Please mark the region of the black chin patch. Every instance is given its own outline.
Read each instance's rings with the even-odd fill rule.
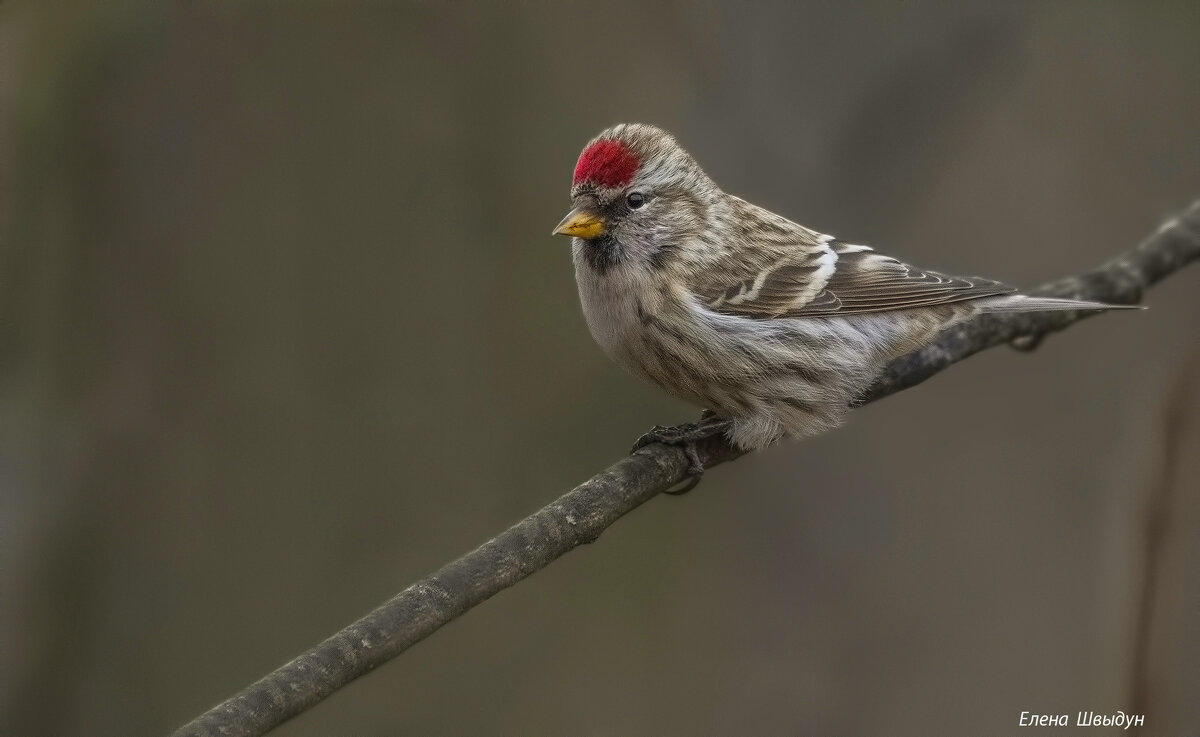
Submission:
[[[585,241],[584,246],[581,250],[582,257],[593,270],[600,274],[604,274],[609,269],[621,263],[624,259],[623,250],[614,238],[609,235],[603,235],[597,238]]]

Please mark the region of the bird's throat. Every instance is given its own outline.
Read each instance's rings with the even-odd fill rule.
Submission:
[[[607,234],[596,238],[587,240],[577,239],[580,244],[577,250],[588,266],[598,274],[603,274],[612,268],[620,264],[624,259],[624,252],[620,245],[613,236]]]

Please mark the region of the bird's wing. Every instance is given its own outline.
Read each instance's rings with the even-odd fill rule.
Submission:
[[[720,313],[758,319],[834,316],[879,312],[944,304],[1015,292],[1014,288],[995,281],[974,277],[953,277],[930,271],[922,271],[860,245],[847,244],[827,236],[817,236],[789,248],[778,248],[779,258],[762,267],[743,268],[729,277],[729,271],[714,268],[707,273],[714,277],[723,270],[727,278],[696,286],[695,294],[707,308]]]

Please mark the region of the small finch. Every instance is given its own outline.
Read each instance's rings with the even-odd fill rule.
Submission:
[[[786,436],[804,437],[833,428],[889,361],[927,345],[943,328],[981,312],[1108,309],[1110,304],[1019,295],[1014,288],[980,277],[955,277],[918,269],[866,247],[818,233],[722,191],[670,134],[647,124],[621,124],[604,131],[584,148],[575,167],[571,191],[573,208],[553,232],[573,237],[573,256],[582,306],[592,336],[612,360],[677,397],[712,411],[682,436],[661,428],[640,440],[688,446],[694,474],[700,471],[693,441],[720,431],[744,450],[760,449]]]

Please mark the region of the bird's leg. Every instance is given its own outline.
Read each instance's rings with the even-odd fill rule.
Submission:
[[[685,452],[689,463],[687,471],[690,477],[681,488],[664,492],[671,495],[682,495],[692,490],[700,481],[704,472],[704,468],[697,449],[697,443],[725,433],[729,427],[729,421],[719,417],[715,412],[705,409],[698,421],[669,427],[656,426],[639,438],[630,452],[634,452],[648,445],[658,443],[681,448]]]

